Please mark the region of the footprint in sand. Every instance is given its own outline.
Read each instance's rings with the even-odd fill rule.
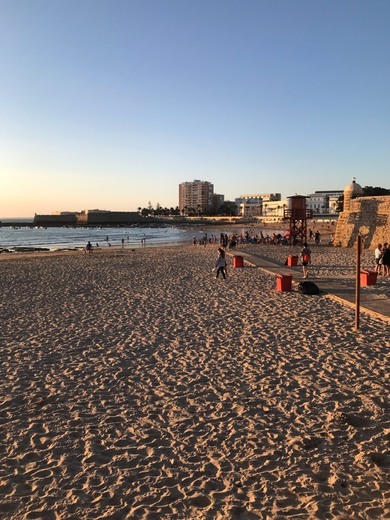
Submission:
[[[364,427],[369,426],[371,425],[371,421],[369,418],[362,415],[350,414],[345,414],[343,418],[345,422],[349,425],[357,428],[360,427]]]
[[[303,448],[307,450],[311,450],[316,448],[320,446],[324,441],[325,440],[319,437],[309,437],[311,438],[307,438],[303,439]]]
[[[383,467],[389,467],[390,465],[390,454],[373,453],[370,457],[373,462],[378,466]]]
[[[4,514],[5,515],[4,518],[6,518],[17,509],[18,505],[19,505],[18,502],[0,502],[0,516]]]
[[[31,511],[27,513],[26,514],[23,519],[24,520],[55,520],[56,516],[54,512],[52,511],[45,511],[39,510],[37,511]]]
[[[47,447],[50,442],[50,438],[46,436],[42,436],[40,433],[36,433],[32,435],[30,442],[32,448],[43,448]]]
[[[329,477],[328,482],[333,488],[339,491],[346,491],[349,486],[348,481],[347,479],[341,476],[335,475],[333,475]]]
[[[209,507],[212,503],[209,497],[200,494],[192,497],[188,501],[190,505],[197,508],[202,509]]]

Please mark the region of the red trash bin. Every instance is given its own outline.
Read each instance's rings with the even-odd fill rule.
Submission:
[[[360,285],[363,286],[375,285],[377,282],[377,277],[378,273],[376,271],[362,270],[360,272]]]
[[[294,255],[289,255],[287,259],[287,265],[291,267],[292,266],[297,266],[298,264],[298,256]]]
[[[244,261],[242,256],[235,255],[234,257],[233,255],[233,267],[237,268],[238,267],[243,267],[244,265]]]
[[[276,280],[277,283],[276,286],[277,291],[284,292],[290,292],[292,287],[292,275],[290,275],[278,274]]]

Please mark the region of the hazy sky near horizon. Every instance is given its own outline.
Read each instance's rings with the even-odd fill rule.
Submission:
[[[382,0],[113,0],[0,0],[0,217],[25,216],[58,210],[105,209],[133,211],[150,203],[169,207],[178,205],[178,183],[197,179],[213,182],[215,191],[230,200],[244,193],[282,192],[282,197],[322,190],[343,189],[355,176],[358,184],[390,188],[390,2]]]

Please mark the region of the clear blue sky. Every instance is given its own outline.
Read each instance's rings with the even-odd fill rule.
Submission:
[[[326,189],[343,189],[355,176],[359,184],[390,188],[390,0],[375,0],[0,0],[0,216],[27,216],[59,210],[104,209],[133,211],[150,203],[169,207],[178,205],[178,183],[195,179],[212,181],[215,191],[230,200],[244,193],[281,192],[283,197]]]

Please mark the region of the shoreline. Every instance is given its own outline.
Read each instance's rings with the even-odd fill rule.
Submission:
[[[86,242],[81,243],[72,241],[73,237],[69,237],[69,243],[66,242],[66,236],[60,246],[53,239],[53,243],[48,243],[36,241],[34,244],[28,245],[0,246],[0,257],[5,254],[40,253],[47,253],[55,251],[80,251],[84,249]],[[265,226],[261,223],[252,223],[246,226],[241,224],[225,224],[223,232],[229,235],[243,233],[247,230],[253,236],[261,232],[266,236],[272,237],[275,232],[282,233],[288,229],[287,223],[276,223]],[[220,225],[216,227],[211,224],[203,227],[202,225],[196,226],[190,225],[180,226],[176,226],[177,229],[187,230],[191,235],[198,235],[197,238],[200,239],[199,233],[203,233],[206,231],[212,231],[218,242],[221,229]],[[180,246],[192,243],[192,236],[185,239],[172,238],[163,243],[159,237],[156,242],[154,238],[147,242],[148,247]],[[333,228],[330,224],[311,228],[314,230],[320,231],[323,243],[330,243]],[[132,241],[131,243],[125,242],[124,248],[138,248],[144,246],[138,242],[139,236],[136,242]],[[119,241],[121,236],[117,235],[114,243],[109,247],[122,247]],[[100,248],[105,249],[109,245],[95,237],[95,240],[100,242]],[[86,235],[84,240],[91,238]],[[8,241],[12,240],[8,237]]]

